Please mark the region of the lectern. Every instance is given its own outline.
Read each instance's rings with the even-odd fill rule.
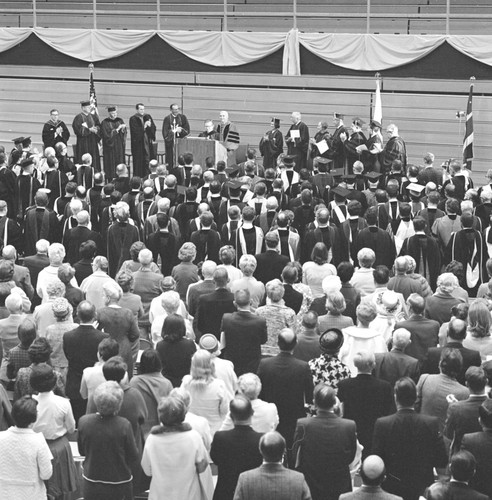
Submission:
[[[176,155],[178,156],[189,152],[193,154],[194,162],[205,168],[205,159],[208,157],[213,157],[215,165],[219,161],[223,161],[227,163],[227,151],[224,145],[220,141],[201,138],[188,137],[176,140]],[[177,157],[174,164],[177,165]]]

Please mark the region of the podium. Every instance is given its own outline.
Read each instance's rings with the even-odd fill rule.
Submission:
[[[223,144],[216,140],[211,140],[203,138],[186,137],[181,139],[176,139],[176,156],[178,156],[189,152],[193,154],[194,162],[201,165],[204,170],[205,164],[205,159],[208,157],[212,157],[215,164],[219,161],[223,161],[227,163],[227,150]],[[175,163],[177,166],[177,157]]]

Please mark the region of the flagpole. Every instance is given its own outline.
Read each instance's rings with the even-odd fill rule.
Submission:
[[[470,79],[470,86],[468,99],[466,113],[465,129],[465,133],[463,141],[463,164],[467,169],[471,170],[473,155],[474,130],[473,123],[473,116],[472,103],[474,84],[475,78],[473,75]]]

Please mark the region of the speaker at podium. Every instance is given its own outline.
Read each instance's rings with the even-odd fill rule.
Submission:
[[[177,139],[175,151],[176,151],[175,165],[178,165],[177,157],[186,153],[192,153],[194,158],[194,162],[205,168],[205,159],[208,157],[212,157],[215,165],[219,161],[223,161],[227,163],[227,150],[223,144],[220,141],[203,138],[193,137],[186,137],[181,139]]]

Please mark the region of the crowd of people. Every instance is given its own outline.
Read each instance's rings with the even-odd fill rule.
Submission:
[[[492,313],[492,169],[485,184],[474,190],[469,170],[456,159],[437,168],[432,153],[425,154],[422,166],[407,164],[406,148],[395,124],[387,126],[388,140],[384,145],[380,123],[371,120],[369,140],[362,132],[364,122],[356,117],[348,129],[341,114],[334,113],[334,132],[322,121],[313,140],[299,113],[293,113],[285,155],[277,118],[259,142],[259,151],[248,149],[246,162],[236,164],[184,154],[172,165],[174,140],[189,133],[189,123],[174,104],[163,126],[167,165],[145,155],[133,163],[133,177],[123,157],[104,149],[102,171],[96,138],[103,128],[85,101],[72,126],[78,138],[75,164],[67,155],[68,128],[60,123],[55,109],[43,132],[44,154],[33,153],[29,138],[19,138],[9,156],[0,150],[0,340],[0,498],[63,499],[78,490],[86,500],[128,500],[147,489],[149,499],[201,500],[403,498],[492,498]],[[205,136],[223,141],[233,153],[241,139],[225,111],[217,129],[207,120]],[[126,134],[126,127],[111,106],[112,138]],[[156,126],[138,103],[136,119],[144,132]],[[76,440],[83,463],[81,479],[69,442]],[[153,142],[146,138],[140,145],[149,153]],[[356,474],[363,484],[352,492]]]

